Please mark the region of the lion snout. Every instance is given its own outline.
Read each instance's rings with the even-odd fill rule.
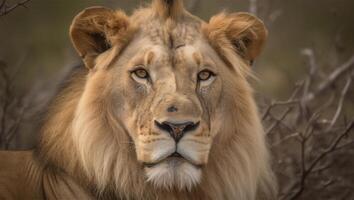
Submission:
[[[164,132],[166,132],[173,138],[176,143],[178,143],[183,136],[187,133],[194,131],[198,128],[200,123],[199,121],[197,122],[188,121],[180,123],[175,123],[170,121],[166,121],[160,122],[156,120],[155,119],[154,123],[156,127]]]
[[[184,159],[195,165],[203,165],[207,163],[209,151],[211,143],[211,139],[206,132],[204,121],[180,120],[176,120],[171,118],[163,121],[156,119],[152,122],[150,132],[155,134],[140,134],[139,138],[137,141],[137,148],[138,160],[144,163],[159,163],[171,157],[176,157],[175,154],[179,154],[181,159]]]

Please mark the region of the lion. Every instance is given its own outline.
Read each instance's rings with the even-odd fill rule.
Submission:
[[[33,151],[1,152],[0,177],[0,197],[7,199],[135,199],[272,200],[276,199],[276,182],[270,166],[270,157],[252,89],[248,81],[253,76],[250,65],[261,52],[268,33],[261,20],[249,13],[219,13],[206,22],[191,14],[184,8],[182,0],[153,0],[151,5],[138,9],[130,16],[119,10],[115,11],[104,7],[91,7],[84,10],[75,17],[70,28],[70,34],[73,45],[83,61],[85,67],[77,68],[52,103],[42,127],[38,145]]]

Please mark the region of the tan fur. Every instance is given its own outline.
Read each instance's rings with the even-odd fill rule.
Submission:
[[[160,17],[164,19],[171,17],[171,18],[175,18],[181,16],[183,16],[182,15],[184,11],[183,5],[183,1],[177,0],[154,0],[152,6],[156,14]]]
[[[265,28],[263,23],[256,17],[247,13],[235,13],[231,14],[221,13],[211,18],[209,24],[204,26],[203,30],[206,35],[211,41],[213,46],[218,49],[222,52],[224,48],[225,49],[233,49],[237,50],[239,54],[248,60],[253,60],[259,55],[264,44],[265,40],[267,36],[267,31]]]
[[[266,36],[266,30],[258,19],[245,13],[228,15],[222,14],[212,19],[208,24],[193,16],[184,10],[180,0],[170,1],[155,0],[152,6],[138,10],[130,18],[120,11],[116,12],[103,8],[89,8],[78,15],[74,20],[71,30],[72,41],[78,52],[84,58],[87,69],[83,68],[74,74],[68,84],[54,101],[42,130],[39,146],[26,166],[31,166],[29,170],[20,173],[35,185],[43,182],[50,187],[39,186],[28,189],[27,194],[33,193],[45,198],[40,194],[60,194],[66,198],[75,198],[74,195],[87,198],[116,199],[201,199],[274,200],[276,193],[276,183],[272,173],[264,134],[250,86],[246,79],[251,73],[248,64],[248,59],[254,59],[259,53]],[[198,121],[200,126],[187,134],[176,144],[169,135],[155,126],[155,120]],[[134,76],[131,72],[136,66],[144,66],[149,72],[152,83]],[[198,72],[206,68],[215,72],[216,76],[206,82],[200,82],[196,79]],[[185,159],[165,158],[172,146],[182,155]],[[178,108],[178,112],[166,112],[166,108],[172,105]],[[234,40],[242,43],[241,49],[234,46]],[[17,191],[22,191],[14,184],[8,183]],[[104,43],[110,44],[108,49],[101,48]],[[143,163],[154,163],[153,167],[148,167]],[[94,38],[98,32],[102,37]]]
[[[92,68],[94,65],[94,60],[98,54],[102,53],[108,48],[113,45],[117,46],[119,43],[119,48],[123,48],[128,42],[132,37],[135,30],[133,25],[129,22],[129,18],[121,11],[115,11],[102,7],[91,7],[83,11],[76,16],[70,28],[70,35],[73,43],[80,56],[83,58],[85,63],[88,68]],[[96,41],[101,39],[102,41],[98,42]]]

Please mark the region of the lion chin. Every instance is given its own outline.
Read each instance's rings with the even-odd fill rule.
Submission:
[[[155,187],[170,190],[173,188],[178,188],[180,191],[185,189],[189,191],[200,182],[201,178],[202,172],[201,168],[190,163],[183,158],[179,157],[170,157],[157,164],[150,164],[145,166],[145,172],[147,177],[147,181],[153,184]]]

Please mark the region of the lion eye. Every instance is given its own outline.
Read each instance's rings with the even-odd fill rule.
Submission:
[[[205,81],[209,79],[213,76],[214,76],[214,73],[208,70],[204,70],[198,73],[198,80],[201,81]]]
[[[147,79],[149,76],[148,72],[144,69],[137,69],[133,71],[132,70],[132,74],[139,78],[143,79]]]

